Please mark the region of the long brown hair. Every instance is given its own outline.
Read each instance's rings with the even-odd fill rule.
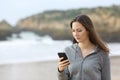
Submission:
[[[70,26],[72,29],[72,23],[74,22],[78,22],[84,26],[85,28],[89,33],[89,40],[95,45],[96,45],[104,51],[108,53],[109,53],[109,49],[105,44],[100,38],[97,34],[95,30],[94,26],[90,18],[86,15],[80,15],[76,17],[71,21]],[[73,39],[73,43],[78,43],[74,38]]]

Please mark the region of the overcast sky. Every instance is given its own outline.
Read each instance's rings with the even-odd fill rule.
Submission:
[[[119,5],[120,5],[120,0],[0,0],[0,21],[4,19],[5,20],[11,24],[11,25],[15,25],[18,20],[34,14],[35,14],[48,10],[55,10],[53,9],[60,10],[72,9],[79,8],[93,7],[104,6],[109,6],[114,4]]]

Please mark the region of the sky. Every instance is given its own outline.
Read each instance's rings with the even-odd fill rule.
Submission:
[[[5,20],[9,23],[14,26],[17,22],[18,21],[21,19],[24,19],[26,17],[39,13],[49,10],[66,10],[70,9],[85,8],[89,8],[101,6],[107,6],[116,5],[120,5],[120,0],[0,0],[0,21]]]

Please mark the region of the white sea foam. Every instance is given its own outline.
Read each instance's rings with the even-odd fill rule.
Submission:
[[[24,36],[22,32],[21,38],[11,37],[13,38],[7,38],[10,40],[6,41],[1,41],[0,44],[0,64],[14,63],[25,62],[39,61],[54,60],[58,59],[57,52],[63,51],[65,47],[71,45],[72,43],[72,42],[68,40],[63,40],[59,41],[54,40],[49,36],[38,37],[38,36],[32,33],[28,32],[29,33],[23,33],[25,34]],[[120,56],[120,43],[109,43],[108,45],[110,49],[111,53],[111,56]]]

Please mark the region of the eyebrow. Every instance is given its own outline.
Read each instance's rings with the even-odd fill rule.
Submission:
[[[76,30],[81,30],[83,28],[77,28]],[[72,28],[72,30],[75,30],[75,29]]]

